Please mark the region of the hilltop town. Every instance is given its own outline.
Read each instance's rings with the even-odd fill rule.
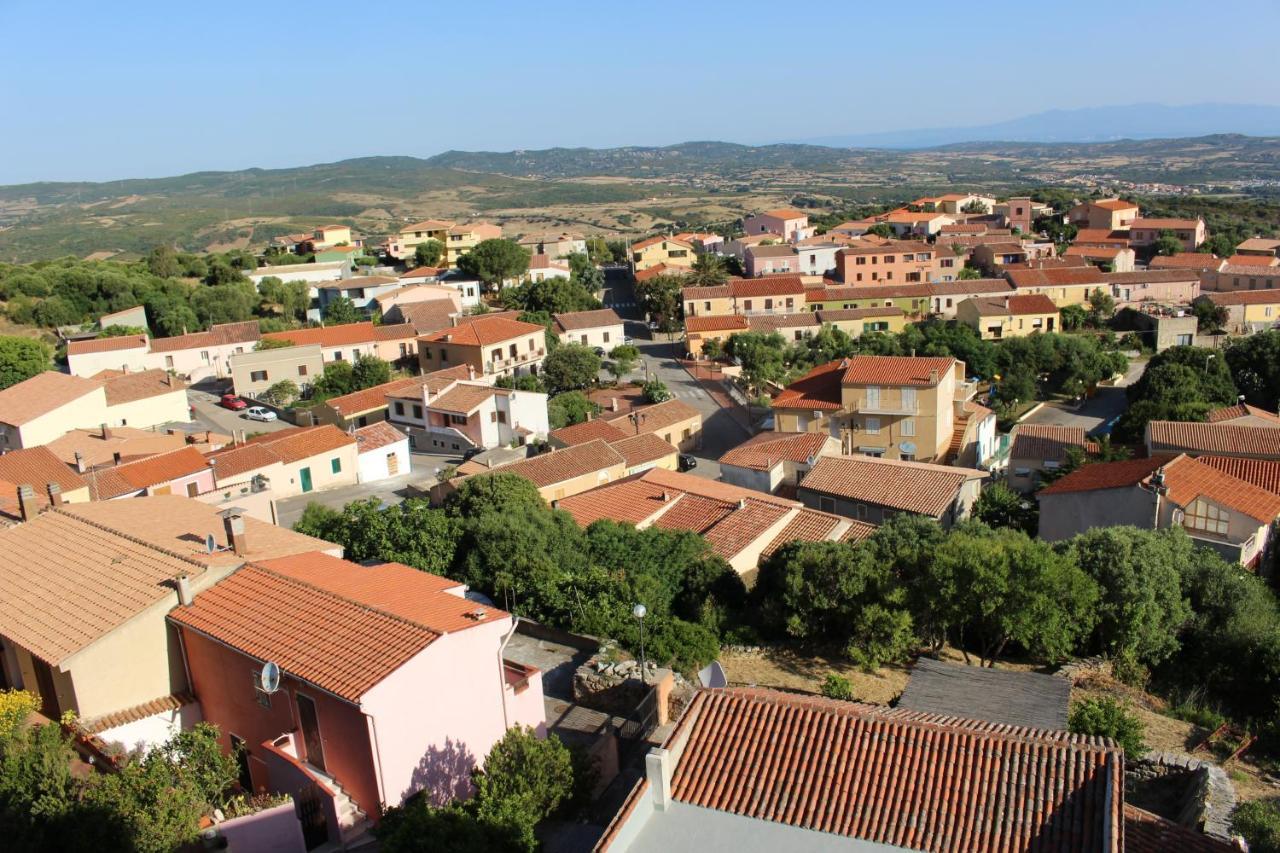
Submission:
[[[146,252],[0,266],[0,808],[28,849],[437,850],[651,850],[1198,851],[1267,850],[1279,832],[1280,606],[1280,224],[1273,204],[1247,222],[1154,179],[1133,192],[1103,192],[1102,179],[1011,195],[983,187],[848,208],[764,207],[691,229],[536,229],[496,217],[405,218],[376,235],[335,219],[211,253],[154,244]]]

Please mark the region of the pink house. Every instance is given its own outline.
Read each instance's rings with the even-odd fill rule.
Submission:
[[[749,247],[745,250],[745,262],[746,272],[749,277],[756,277],[774,274],[800,274],[800,258],[792,245],[765,245]]]
[[[1200,295],[1200,271],[1191,269],[1156,269],[1125,272],[1102,273],[1102,277],[1111,290],[1111,294],[1119,307],[1146,302],[1151,302],[1169,305],[1188,305]]]
[[[470,772],[510,726],[529,726],[546,733],[541,677],[538,670],[504,660],[501,653],[515,626],[508,613],[465,599],[465,585],[396,563],[365,567],[316,551],[247,565],[183,603],[168,616],[179,631],[192,686],[206,720],[219,724],[225,747],[243,746],[242,778],[256,789],[288,792],[300,802],[317,802],[329,840],[347,842],[380,818],[383,809],[422,789],[436,803],[470,795]]]
[[[746,235],[774,234],[789,242],[795,242],[813,236],[815,230],[809,223],[807,214],[801,211],[792,209],[775,209],[744,218],[743,227]]]
[[[83,476],[89,483],[92,500],[110,500],[120,498],[173,494],[192,497],[212,491],[215,487],[213,470],[206,458],[194,446],[186,446],[179,449],[157,454],[133,461],[89,470]]]

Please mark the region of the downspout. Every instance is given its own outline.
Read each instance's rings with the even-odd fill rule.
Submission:
[[[373,741],[373,747],[377,768],[377,778],[379,798],[384,812],[388,804],[382,764],[380,746],[374,717],[361,708],[362,715],[366,718],[368,727],[372,735]]]
[[[505,649],[517,630],[521,617],[514,615],[511,628],[501,643],[498,652],[498,671],[500,683],[500,695],[504,724],[504,732],[510,727],[506,693],[506,688],[504,658]]]

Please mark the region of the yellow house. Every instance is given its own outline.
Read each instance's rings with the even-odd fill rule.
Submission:
[[[975,297],[964,300],[957,307],[956,316],[957,320],[977,330],[984,340],[998,340],[1010,337],[1019,337],[1038,332],[1056,332],[1060,324],[1058,308],[1049,297],[1041,293],[990,297]]]
[[[895,307],[869,307],[867,308],[835,309],[825,309],[815,312],[819,323],[823,326],[831,325],[855,338],[867,332],[882,332],[895,334],[904,330],[908,322],[906,314],[900,309]]]
[[[932,289],[927,282],[891,286],[843,286],[807,289],[805,297],[806,305],[809,311],[860,309],[867,308],[897,308],[905,314],[919,316],[929,312]]]
[[[353,244],[351,229],[344,225],[335,224],[317,227],[314,231],[313,246],[318,249],[344,244],[349,245]]]
[[[695,356],[701,356],[706,343],[714,339],[723,344],[733,335],[748,331],[749,325],[746,317],[734,314],[723,314],[712,316],[685,316],[685,338],[687,351]]]
[[[696,317],[718,317],[734,314],[734,299],[731,286],[726,284],[717,286],[697,286],[682,288],[682,301],[684,302],[686,319]]]
[[[1110,287],[1097,267],[1086,266],[1082,267],[1058,267],[1031,269],[1026,268],[1008,269],[1005,275],[1020,293],[1041,293],[1047,296],[1060,308],[1070,305],[1085,305],[1094,290],[1100,289],[1105,293],[1110,293]]]
[[[455,222],[440,220],[423,220],[406,226],[400,230],[396,238],[388,241],[386,247],[389,254],[398,259],[404,259],[413,256],[417,245],[430,240],[434,240],[447,247],[449,229],[455,227]]]
[[[691,244],[668,237],[657,236],[640,241],[631,245],[633,272],[638,272],[660,264],[670,266],[688,268],[692,267],[696,252]]]
[[[841,439],[842,452],[911,461],[940,461],[945,458],[958,429],[966,425],[957,419],[957,411],[972,394],[972,385],[965,380],[965,364],[951,357],[856,356],[819,366],[789,386],[772,401],[776,430],[790,432],[825,432]]]
[[[451,226],[447,230],[444,241],[446,249],[445,262],[447,266],[452,267],[456,266],[459,259],[484,240],[502,238],[502,230],[500,226],[482,222]]]
[[[1226,309],[1227,315],[1226,330],[1233,333],[1244,333],[1269,329],[1280,321],[1280,289],[1227,292],[1213,292],[1204,294],[1196,301],[1207,301],[1216,306]]]

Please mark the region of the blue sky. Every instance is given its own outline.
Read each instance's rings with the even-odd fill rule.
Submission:
[[[375,154],[431,155],[444,150],[671,144],[696,139],[760,142],[909,128],[983,124],[1050,109],[1155,101],[1173,104],[1205,102],[1280,103],[1280,72],[1273,61],[1280,9],[1276,2],[1163,3],[859,3],[534,3],[524,2],[304,3],[75,2],[0,0],[0,183],[160,176],[200,170],[295,166]],[[794,115],[795,125],[762,125],[761,116]],[[1219,26],[1228,28],[1226,46],[1217,44]]]

